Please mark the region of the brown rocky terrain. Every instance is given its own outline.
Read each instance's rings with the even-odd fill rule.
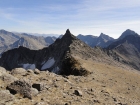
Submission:
[[[14,69],[11,71],[7,71],[3,68],[0,68],[0,105],[139,105],[140,101],[140,92],[139,94],[140,88],[140,73],[137,71],[120,67],[114,67],[114,66],[99,62],[94,62],[89,60],[77,59],[82,63],[82,67],[92,72],[89,75],[85,76],[72,76],[74,75],[67,76],[57,75],[53,73],[46,71],[40,71],[36,69],[34,70],[27,70],[20,68]]]

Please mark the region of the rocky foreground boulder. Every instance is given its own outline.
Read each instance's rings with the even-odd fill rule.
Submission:
[[[7,90],[0,90],[0,105],[7,105],[4,103],[8,102],[9,105],[12,105],[14,103],[12,101],[16,98]]]
[[[22,97],[25,97],[26,99],[26,97],[30,99],[31,99],[32,96],[31,85],[25,81],[18,80],[16,81],[15,81],[6,87],[6,89],[10,91],[10,93],[14,95],[18,93],[22,95],[24,96]]]

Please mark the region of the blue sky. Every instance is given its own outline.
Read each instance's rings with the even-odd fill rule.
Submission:
[[[64,34],[66,29],[69,28],[74,35],[81,34],[87,35],[89,34],[99,36],[101,32],[102,32],[115,38],[119,37],[123,31],[127,29],[131,29],[140,34],[140,0],[87,0],[0,0],[0,29],[4,29],[9,31],[26,32],[33,33],[60,34]]]

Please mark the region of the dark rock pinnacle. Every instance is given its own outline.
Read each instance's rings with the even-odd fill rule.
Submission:
[[[66,34],[71,34],[69,29],[67,29],[66,32]]]

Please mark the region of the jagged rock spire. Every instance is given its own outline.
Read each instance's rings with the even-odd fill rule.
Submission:
[[[69,29],[67,29],[65,35],[71,35],[71,33]]]
[[[66,32],[66,34],[71,34],[69,29],[67,29]]]
[[[72,34],[71,33],[69,29],[67,29],[65,35],[64,33],[64,37],[61,39],[64,39],[66,41],[67,39],[68,42],[73,40],[76,39],[78,39]]]

